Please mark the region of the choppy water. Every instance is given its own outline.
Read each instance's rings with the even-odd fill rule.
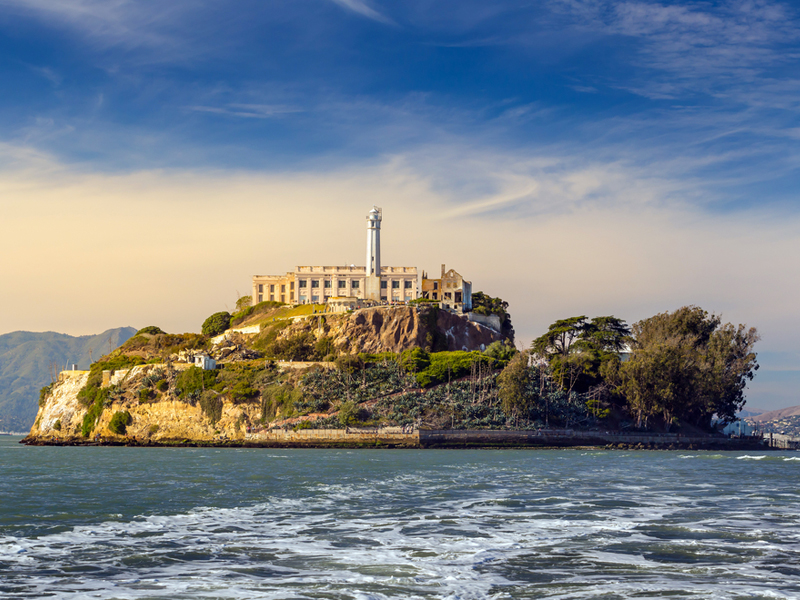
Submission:
[[[0,437],[0,597],[9,598],[177,599],[182,598],[421,598],[472,599],[495,598],[800,598],[800,453],[777,453],[513,451],[268,450],[21,447],[12,439]]]

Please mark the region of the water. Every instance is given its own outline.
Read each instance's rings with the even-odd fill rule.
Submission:
[[[313,450],[23,447],[0,435],[0,598],[204,599],[209,598],[477,599],[496,598],[622,599],[627,598],[800,598],[800,453],[742,453],[550,450],[459,451]]]

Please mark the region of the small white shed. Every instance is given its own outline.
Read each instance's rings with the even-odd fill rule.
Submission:
[[[212,370],[216,369],[216,361],[208,355],[204,353],[194,355],[193,360],[193,365],[204,370]]]

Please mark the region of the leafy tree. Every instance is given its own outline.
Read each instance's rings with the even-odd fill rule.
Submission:
[[[484,354],[504,363],[508,363],[519,352],[515,346],[507,339],[501,341],[499,340],[492,343],[485,349]]]
[[[608,361],[618,360],[618,353],[625,347],[630,331],[625,321],[613,316],[596,317],[588,321],[587,316],[582,315],[556,321],[551,325],[546,333],[533,341],[532,348],[535,355],[547,361],[557,385],[562,389],[569,392],[573,390],[584,392],[603,381],[602,373]]]
[[[514,331],[508,311],[508,303],[499,298],[495,298],[487,295],[480,291],[472,294],[472,312],[487,316],[492,315],[496,315],[500,318],[501,324],[501,333],[510,339],[513,339]]]
[[[498,393],[504,414],[517,418],[523,414],[527,415],[530,409],[530,400],[529,387],[531,383],[531,371],[528,365],[529,357],[526,353],[519,353],[510,361],[497,378]]]
[[[721,324],[720,318],[694,306],[688,306],[671,313],[662,313],[636,323],[633,327],[633,350],[631,359],[619,366],[620,391],[626,396],[630,409],[641,426],[653,417],[659,418],[667,429],[676,421],[683,421],[705,428],[709,427],[712,416],[716,414],[728,422],[736,419],[735,415],[745,403],[744,392],[747,381],[752,380],[758,366],[753,348],[759,337],[755,328],[748,329],[743,325]]]
[[[221,334],[229,328],[231,317],[230,313],[224,311],[213,314],[206,319],[202,326],[202,333],[207,336],[215,336]]]

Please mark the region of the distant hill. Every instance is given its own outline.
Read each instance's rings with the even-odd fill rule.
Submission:
[[[33,424],[38,408],[39,389],[52,382],[52,376],[76,363],[79,369],[88,369],[91,362],[121,345],[137,332],[132,326],[108,330],[100,334],[76,337],[53,332],[38,333],[21,331],[0,335],[0,432],[27,432]]]
[[[765,422],[783,419],[792,416],[800,415],[800,406],[790,407],[766,412],[753,416],[749,417],[752,421]]]

